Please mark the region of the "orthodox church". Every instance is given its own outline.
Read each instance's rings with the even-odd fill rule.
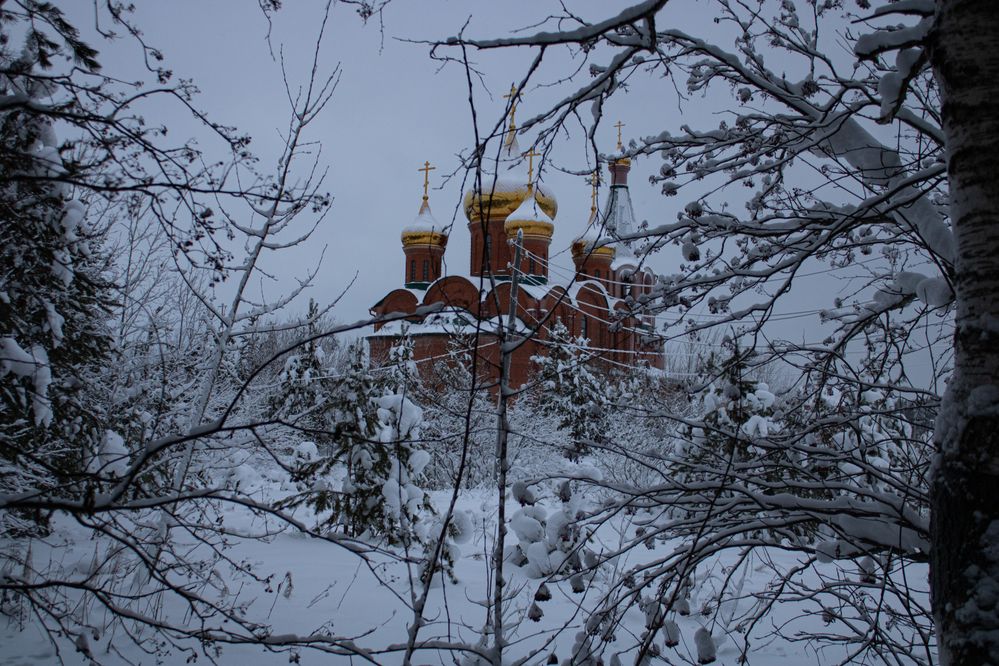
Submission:
[[[439,359],[446,359],[457,343],[468,351],[477,346],[479,375],[488,380],[499,377],[500,355],[495,332],[510,310],[512,280],[517,277],[516,324],[521,334],[535,333],[512,354],[510,386],[522,386],[533,372],[532,356],[545,355],[553,328],[560,320],[573,339],[584,338],[586,357],[604,368],[642,366],[663,369],[665,360],[662,340],[655,335],[655,318],[642,307],[654,285],[655,275],[637,261],[630,238],[637,229],[627,183],[632,161],[624,156],[609,163],[610,191],[603,212],[597,211],[597,179],[594,173],[590,218],[576,222],[580,233],[570,246],[574,269],[563,269],[549,261],[558,205],[553,192],[535,181],[533,159],[538,155],[533,149],[522,155],[518,144],[513,105],[501,157],[495,174],[485,175],[464,196],[464,208],[471,245],[467,275],[442,273],[450,228],[437,222],[430,209],[428,191],[430,164],[424,163],[424,197],[415,220],[400,232],[404,259],[403,285],[387,294],[370,309],[372,317],[392,313],[414,313],[406,322],[378,323],[367,339],[373,363],[384,363],[404,329],[413,342],[414,356],[422,375],[431,377]],[[417,315],[418,307],[440,303],[444,308],[430,315]],[[520,265],[514,265],[520,233]],[[621,126],[618,122],[618,150],[622,151]]]

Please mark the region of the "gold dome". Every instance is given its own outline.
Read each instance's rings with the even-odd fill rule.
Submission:
[[[419,246],[435,245],[444,248],[447,243],[448,236],[440,231],[412,231],[406,230],[401,235],[401,240],[404,248]]]
[[[600,222],[596,205],[597,195],[596,181],[594,178],[593,185],[590,215],[585,232],[571,243],[571,252],[574,260],[588,255],[592,257],[606,257],[612,261],[617,251],[613,245],[600,244],[601,240],[599,233]]]
[[[590,248],[593,244],[593,240],[588,238],[579,238],[573,242],[571,248],[573,257],[576,258],[587,255],[594,257],[606,257],[613,259],[616,252],[613,246],[606,245]]]
[[[503,180],[498,180],[490,197],[491,183],[484,183],[486,192],[481,198],[481,213],[488,218],[500,218],[504,219],[513,213],[528,197],[529,187],[525,184],[509,188]],[[464,197],[464,208],[467,219],[471,222],[481,222],[478,191],[469,190]],[[557,202],[550,192],[540,188],[534,194],[538,204],[548,217],[554,218],[557,213],[558,207]]]
[[[522,230],[525,237],[541,238],[550,240],[554,232],[554,224],[551,218],[543,208],[543,204],[536,195],[533,186],[528,186],[525,193],[525,197],[516,209],[508,215],[504,223],[504,231],[509,238],[515,237],[518,230]]]
[[[512,221],[507,221],[504,225],[504,229],[509,238],[515,236],[518,230],[523,230],[524,238],[533,237],[541,237],[550,240],[554,232],[554,226],[551,222],[540,220],[516,220]]]
[[[435,245],[444,248],[447,242],[448,236],[445,230],[436,220],[431,213],[427,197],[425,194],[419,213],[411,225],[403,229],[401,235],[402,244],[404,248],[419,246]]]

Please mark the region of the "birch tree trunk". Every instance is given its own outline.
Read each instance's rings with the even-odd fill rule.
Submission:
[[[942,664],[999,664],[999,427],[999,5],[993,0],[940,0],[930,58],[941,90],[943,127],[946,137],[952,220],[956,243],[955,282],[956,301],[955,370],[937,425],[938,458],[932,488],[932,526],[931,591]]]

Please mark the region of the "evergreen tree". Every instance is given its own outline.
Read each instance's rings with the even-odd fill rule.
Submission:
[[[382,487],[384,506],[382,530],[390,543],[406,546],[426,545],[430,536],[428,519],[435,514],[428,495],[418,484],[430,459],[429,453],[416,447],[420,440],[420,431],[423,421],[423,411],[414,401],[419,392],[420,380],[414,360],[414,344],[405,327],[400,340],[390,349],[388,375],[383,386],[383,396],[378,400],[379,440],[385,447],[389,462],[389,471]],[[449,570],[451,562],[445,561],[446,566]]]
[[[311,406],[307,416],[300,416],[303,422],[309,421],[324,445],[319,451],[300,451],[295,477],[302,492],[287,501],[286,505],[308,504],[328,528],[341,528],[353,536],[383,537],[392,545],[412,546],[424,544],[430,533],[424,517],[433,514],[428,495],[415,484],[429,461],[429,454],[416,448],[423,412],[406,394],[416,390],[411,341],[404,337],[391,351],[390,357],[399,363],[388,369],[387,378],[376,379],[368,365],[363,346],[359,343],[348,349],[348,366],[340,376],[328,383],[307,381],[315,368],[312,361],[291,359],[286,367],[286,378],[305,381],[290,382],[281,407],[292,412],[303,406]],[[338,471],[345,473],[338,489],[333,478]]]
[[[329,444],[322,451],[299,462],[295,475],[302,493],[288,500],[287,505],[306,504],[313,508],[323,525],[331,529],[342,527],[349,535],[357,536],[369,530],[378,533],[384,521],[381,492],[390,464],[386,449],[378,442],[379,425],[376,401],[382,391],[368,369],[362,345],[354,344],[347,351],[347,366],[339,377],[331,382],[322,413],[328,420],[323,424],[322,441]],[[302,396],[307,403],[319,397],[315,394],[306,393],[299,389],[284,404],[295,404]],[[339,490],[331,481],[334,473],[342,464],[347,474]]]
[[[753,455],[750,450],[752,438],[750,433],[766,436],[768,432],[765,421],[774,400],[762,401],[755,398],[756,383],[748,377],[747,361],[752,352],[739,349],[736,343],[730,342],[731,354],[719,364],[714,354],[709,356],[703,369],[703,376],[715,378],[710,384],[700,391],[699,399],[702,411],[703,426],[688,429],[690,444],[682,453],[688,462],[701,463],[710,460],[724,468],[729,459],[733,465],[748,461]]]
[[[699,393],[700,425],[686,426],[682,443],[676,451],[671,464],[672,477],[682,483],[694,484],[695,489],[682,503],[694,512],[702,511],[707,504],[737,495],[736,486],[766,495],[787,491],[782,485],[801,476],[804,471],[804,462],[782,436],[787,422],[776,409],[777,399],[766,383],[754,380],[748,366],[754,355],[752,350],[741,349],[736,342],[726,338],[727,356],[720,363],[712,353],[706,361],[704,376],[715,378]],[[802,535],[810,529],[806,524],[781,525],[782,533]]]
[[[412,397],[419,384],[419,376],[415,360],[414,343],[412,338],[409,334],[409,325],[404,322],[398,342],[392,346],[389,352],[388,373],[384,388],[387,393],[403,394],[408,397]]]
[[[562,321],[558,319],[552,328],[547,342],[548,354],[531,358],[538,366],[538,380],[541,391],[537,407],[542,414],[559,418],[559,428],[569,436],[570,444],[565,451],[566,457],[576,461],[588,452],[588,442],[601,440],[607,431],[607,411],[610,400],[607,384],[587,367],[587,349],[589,341],[581,337],[573,340]]]
[[[419,439],[422,420],[422,410],[401,393],[387,393],[378,399],[379,439],[388,462],[388,469],[380,484],[381,501],[380,508],[382,521],[379,530],[391,544],[409,547],[425,543],[429,535],[426,519],[433,515],[433,508],[425,491],[417,485],[430,458],[429,454],[415,446]]]
[[[476,383],[471,372],[472,363],[471,352],[475,343],[473,337],[457,334],[449,337],[447,358],[433,364],[434,376],[428,386],[421,385],[418,402],[424,410],[423,445],[431,454],[431,461],[425,473],[429,487],[449,489],[459,482],[468,489],[492,480],[495,472],[495,422],[494,405],[486,391],[476,389]],[[468,448],[464,463],[464,470],[460,469],[462,449],[467,443]]]
[[[310,299],[307,320],[306,337],[310,339],[297,353],[288,357],[279,378],[279,392],[271,399],[273,414],[303,432],[306,437],[315,443],[324,454],[328,454],[334,438],[330,428],[332,405],[329,398],[334,389],[334,382],[327,364],[326,353],[315,338],[318,331],[319,306]]]
[[[105,436],[100,400],[92,389],[94,375],[110,358],[110,338],[104,321],[113,304],[111,286],[104,276],[101,236],[86,220],[87,205],[74,197],[66,182],[74,176],[60,154],[73,145],[59,145],[51,121],[30,113],[30,105],[22,105],[0,113],[0,171],[5,175],[0,187],[0,427],[0,492],[22,491],[28,485],[67,489],[78,482],[89,461],[96,475],[107,476],[122,472],[127,456],[116,437],[109,442]],[[50,94],[31,74],[39,53],[29,44],[18,60],[3,60],[0,93],[39,101]],[[27,524],[9,516],[0,530],[45,527],[45,517],[36,513]]]

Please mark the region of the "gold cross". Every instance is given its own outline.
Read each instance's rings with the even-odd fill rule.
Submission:
[[[528,152],[523,154],[523,156],[528,157],[529,161],[528,176],[528,187],[532,186],[533,182],[533,158],[542,155],[536,152],[535,151],[533,146]]]
[[[619,120],[614,126],[617,128],[618,135],[617,138],[617,146],[618,150],[623,150],[622,135],[621,129],[626,125]]]
[[[510,119],[510,126],[511,128],[515,127],[515,114],[517,101],[521,96],[514,83],[512,83],[509,94],[503,96],[503,98],[511,100]]]
[[[418,171],[424,172],[424,189],[423,198],[425,201],[428,200],[429,172],[431,170],[437,169],[428,162],[430,161],[425,161],[424,167],[418,169]]]

